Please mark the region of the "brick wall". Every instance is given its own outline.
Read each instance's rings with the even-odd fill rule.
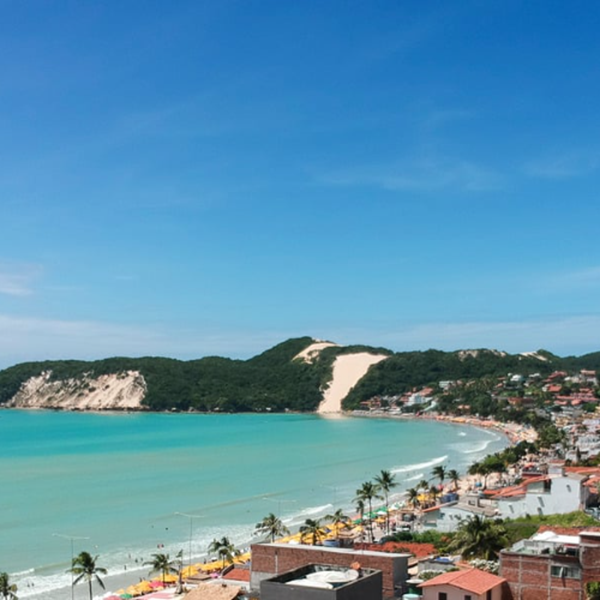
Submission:
[[[573,566],[579,566],[579,560],[561,561],[546,555],[531,555],[507,552],[502,552],[500,558],[500,576],[507,580],[508,591],[506,595],[506,600],[583,600],[584,596],[582,592],[582,579],[555,576],[551,576],[551,566],[562,564],[566,567]]]
[[[591,532],[587,533],[580,533],[580,559],[583,570],[583,586],[589,581],[600,581],[600,536],[596,533]]]
[[[262,579],[286,572],[308,564],[327,564],[350,568],[351,564],[356,561],[360,563],[362,567],[380,570],[382,574],[384,598],[394,598],[394,587],[404,586],[408,575],[407,571],[410,554],[396,554],[367,551],[357,551],[350,549],[331,548],[318,546],[271,544],[256,544],[251,547],[251,589],[258,589]]]

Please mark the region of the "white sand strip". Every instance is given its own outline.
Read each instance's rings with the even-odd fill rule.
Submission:
[[[341,412],[341,405],[342,401],[356,384],[367,372],[370,366],[374,365],[387,358],[387,355],[376,355],[365,352],[361,353],[341,355],[337,357],[333,364],[333,375],[331,384],[324,393],[323,399],[317,411],[319,414],[330,413],[337,413]]]

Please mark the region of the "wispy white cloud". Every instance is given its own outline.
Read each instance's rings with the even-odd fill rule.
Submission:
[[[537,290],[543,293],[552,293],[556,292],[567,293],[581,293],[582,289],[600,288],[600,266],[593,266],[579,269],[574,269],[566,271],[554,270],[549,274],[544,274],[540,276],[531,278],[524,285],[532,286]]]
[[[580,354],[600,350],[600,315],[582,315],[551,318],[504,321],[440,322],[433,322],[410,325],[388,326],[384,332],[377,330],[332,331],[324,333],[328,338],[341,343],[361,343],[384,346],[397,351],[425,350],[430,348],[449,351],[461,349],[489,348],[515,353],[542,349],[546,349],[559,355]]]
[[[72,359],[91,360],[114,356],[163,356],[186,360],[214,355],[236,358],[246,358],[258,354],[291,337],[309,335],[343,344],[363,344],[386,347],[395,351],[425,350],[431,348],[449,351],[461,349],[487,348],[516,353],[544,348],[559,355],[580,354],[600,350],[600,315],[587,315],[505,321],[433,322],[414,324],[375,326],[368,328],[336,327],[316,331],[276,330],[252,330],[224,331],[163,329],[88,321],[47,320],[38,318],[18,317],[0,314],[0,369],[25,361],[56,359]]]
[[[525,173],[529,176],[548,179],[562,179],[573,178],[587,175],[599,169],[600,167],[600,151],[594,149],[589,150],[571,150],[564,152],[556,152],[529,162],[525,166]]]
[[[280,331],[232,331],[218,332],[201,327],[184,329],[123,325],[115,323],[94,321],[76,321],[30,317],[18,317],[0,313],[0,368],[26,361],[57,359],[71,359],[90,360],[116,356],[162,356],[183,359],[193,359],[211,355],[246,358],[261,352],[286,339]]]
[[[33,285],[34,281],[38,276],[41,270],[39,266],[28,264],[21,264],[5,262],[0,262],[0,294],[12,296],[27,296],[33,294]]]
[[[412,161],[399,161],[393,164],[360,166],[335,170],[320,176],[322,182],[330,185],[347,186],[355,186],[359,185],[376,187],[392,191],[405,191],[428,192],[443,190],[458,190],[472,192],[480,192],[498,189],[503,181],[499,174],[490,169],[464,159],[447,158],[441,159],[430,157]]]

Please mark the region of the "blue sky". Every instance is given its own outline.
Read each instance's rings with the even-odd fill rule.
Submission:
[[[562,355],[600,350],[600,253],[598,248],[600,161],[600,38],[597,34],[600,6],[596,2],[425,1],[241,1],[0,2],[0,368],[26,360],[158,355],[189,359],[213,354],[246,358],[290,337],[308,335],[344,344],[365,343],[399,350],[491,347],[514,352],[545,348]]]

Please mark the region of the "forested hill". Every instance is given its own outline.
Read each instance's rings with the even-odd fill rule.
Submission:
[[[58,390],[69,387],[69,394],[84,398],[93,392],[99,394],[97,381],[103,381],[100,376],[111,376],[115,380],[124,379],[128,373],[134,373],[141,384],[141,407],[153,410],[187,410],[232,412],[245,411],[315,411],[323,398],[323,391],[331,381],[333,364],[338,355],[365,352],[376,354],[388,354],[388,358],[373,366],[349,393],[344,403],[345,408],[356,408],[361,401],[377,395],[401,394],[417,386],[435,384],[442,380],[469,379],[513,373],[529,374],[537,372],[544,375],[558,369],[600,369],[600,353],[563,358],[541,351],[533,355],[512,355],[486,350],[463,352],[449,352],[435,351],[394,353],[388,350],[364,346],[331,346],[323,349],[309,362],[295,357],[315,342],[310,336],[288,340],[246,361],[217,357],[210,357],[189,361],[155,357],[135,358],[116,357],[97,361],[51,361],[23,363],[0,371],[0,404],[13,405],[15,396],[22,393],[29,383],[42,375]]]

